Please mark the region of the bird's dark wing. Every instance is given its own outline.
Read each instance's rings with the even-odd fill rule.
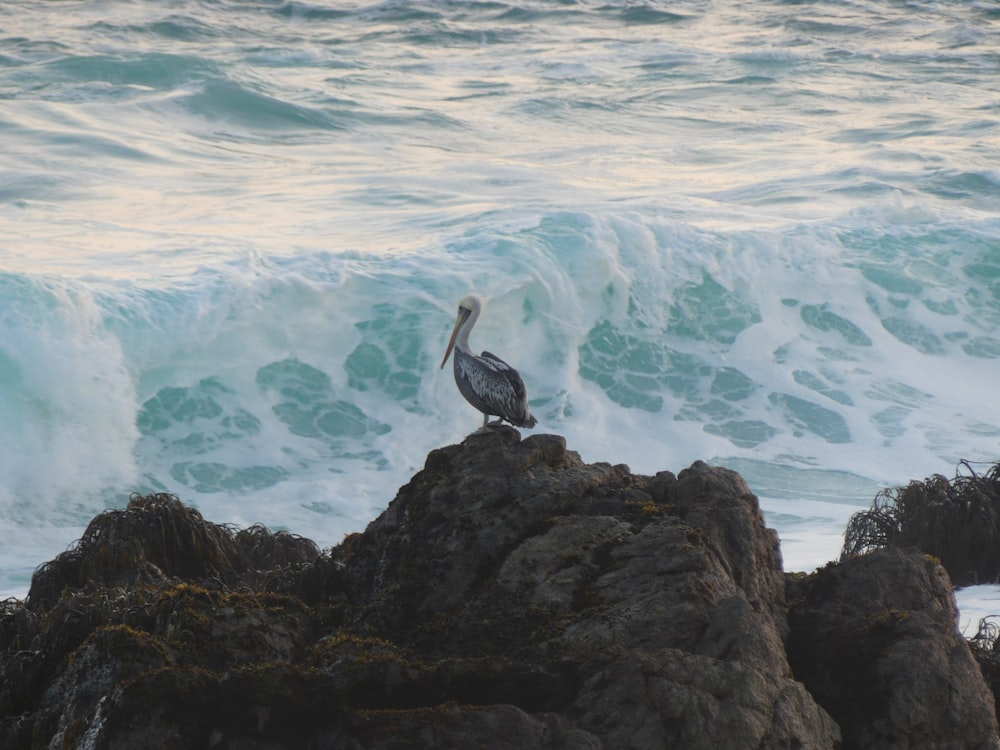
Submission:
[[[523,380],[517,370],[512,367],[499,357],[487,351],[483,351],[479,357],[495,368],[497,372],[505,378],[510,383],[515,395],[519,399],[524,399],[526,395],[526,389]]]

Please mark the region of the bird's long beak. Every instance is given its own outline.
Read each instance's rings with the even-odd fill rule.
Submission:
[[[456,322],[449,340],[445,354],[440,367],[443,369],[452,351],[459,331],[462,325],[468,318],[471,311],[464,308],[460,308],[457,317]]]

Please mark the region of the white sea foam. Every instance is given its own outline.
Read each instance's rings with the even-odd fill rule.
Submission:
[[[5,345],[7,402],[20,410],[4,427],[6,520],[74,527],[132,490],[174,492],[216,520],[290,528],[328,546],[374,517],[434,447],[457,440],[478,424],[478,416],[458,395],[448,371],[437,368],[457,298],[471,288],[493,297],[472,343],[504,354],[524,372],[541,429],[560,433],[586,459],[628,463],[636,471],[678,470],[698,459],[712,459],[743,470],[774,521],[787,535],[786,564],[807,570],[835,556],[845,520],[883,485],[952,469],[956,458],[986,458],[982,437],[999,433],[1000,418],[984,402],[993,360],[921,351],[889,334],[866,297],[879,292],[848,266],[812,277],[820,262],[754,234],[717,236],[654,217],[560,213],[509,234],[500,226],[466,234],[418,256],[316,255],[277,261],[235,262],[198,273],[171,286],[131,282],[61,282],[53,287],[12,276],[6,325],[19,335]],[[943,343],[962,322],[962,315],[920,315],[921,325]],[[965,387],[957,394],[945,374],[961,359]],[[826,253],[824,229],[811,238],[818,255]]]
[[[959,622],[957,624],[960,631],[967,638],[973,637],[978,631],[981,621],[985,619],[995,625],[1000,617],[1000,586],[993,584],[988,585],[970,586],[956,591],[956,600],[960,610]]]

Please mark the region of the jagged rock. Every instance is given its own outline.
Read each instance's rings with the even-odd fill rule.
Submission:
[[[839,746],[841,730],[825,709],[858,688],[845,683],[838,694],[809,692],[800,680],[824,657],[798,650],[794,674],[786,652],[802,631],[802,619],[822,606],[824,587],[793,589],[800,619],[790,631],[777,536],[766,527],[755,497],[737,473],[698,462],[677,475],[638,476],[622,465],[586,464],[555,435],[521,436],[512,428],[495,428],[434,452],[378,519],[324,555],[306,540],[253,527],[243,532],[212,524],[171,496],[135,497],[127,509],[100,515],[81,543],[37,572],[27,600],[0,608],[0,744],[5,747],[166,748],[460,748],[772,748],[831,749]],[[996,734],[992,708],[981,716],[954,625],[928,633],[925,647],[952,649],[935,674],[957,690],[951,700],[970,706],[935,719],[943,731],[949,721],[983,728],[984,748]],[[935,692],[904,694],[887,682],[888,698],[909,709],[903,720],[914,737],[922,727],[918,700],[939,700]],[[942,599],[913,600],[910,618],[939,622]],[[858,726],[844,724],[845,737],[857,737]],[[845,712],[843,722],[865,720]]]
[[[550,673],[575,674],[578,685],[562,706],[583,728],[597,728],[606,747],[726,748],[803,746],[829,748],[838,738],[837,727],[793,678],[785,654],[784,582],[776,534],[766,528],[755,497],[736,473],[699,462],[676,477],[666,472],[653,477],[635,476],[622,466],[584,463],[556,436],[538,435],[520,442],[512,431],[472,435],[463,444],[432,452],[425,468],[397,496],[386,512],[348,545],[344,560],[356,609],[351,626],[435,657],[508,655],[544,666]]]
[[[170,657],[161,643],[144,632],[120,625],[102,627],[94,631],[76,651],[65,670],[47,689],[41,700],[40,712],[45,720],[54,721],[55,733],[48,744],[53,747],[77,747],[83,732],[88,728],[95,707],[123,681],[170,665]]]
[[[196,670],[160,670],[124,684],[111,695],[109,703],[100,707],[88,738],[89,746],[111,750],[135,750],[139,748],[178,750],[205,747],[263,748],[343,748],[371,750],[387,750],[489,747],[501,750],[583,750],[602,747],[598,738],[554,714],[530,714],[510,704],[471,706],[447,702],[426,707],[353,710],[337,702],[338,694],[329,692],[331,677],[281,665],[271,665],[222,675]]]
[[[916,550],[893,548],[876,551],[832,565],[792,585],[789,618],[792,629],[789,653],[796,674],[843,728],[845,748],[860,750],[888,750],[983,749],[1000,747],[993,698],[968,646],[957,630],[957,613],[951,583],[942,565]]]

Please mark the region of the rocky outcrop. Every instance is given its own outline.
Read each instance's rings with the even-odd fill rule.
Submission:
[[[369,528],[322,554],[307,540],[254,527],[243,532],[212,524],[171,496],[135,497],[127,509],[96,517],[79,545],[38,570],[26,602],[6,602],[0,620],[0,745],[12,748],[466,748],[857,748],[1000,747],[989,692],[955,626],[950,585],[941,567],[918,554],[859,558],[791,583],[788,602],[777,536],[766,527],[756,499],[738,474],[699,462],[677,474],[638,476],[623,466],[583,463],[558,436],[536,435],[523,440],[512,428],[495,428],[429,454],[426,463]],[[951,732],[952,744],[923,742]],[[830,576],[855,576],[836,586]]]
[[[790,587],[792,637],[789,652],[795,673],[842,727],[845,747],[890,750],[906,748],[950,749],[994,748],[998,746],[994,702],[969,646],[956,629],[958,616],[950,580],[940,563],[915,550],[888,548],[830,566]]]

